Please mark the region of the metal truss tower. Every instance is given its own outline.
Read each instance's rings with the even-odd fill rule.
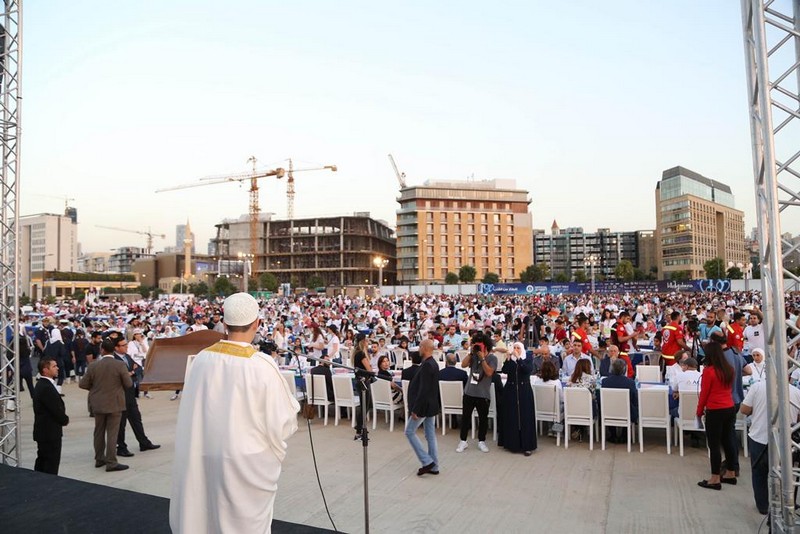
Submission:
[[[781,238],[781,217],[784,212],[797,212],[800,205],[800,171],[794,168],[800,157],[800,40],[800,0],[741,0],[752,142],[760,254],[762,304],[767,353],[767,391],[770,422],[769,447],[769,464],[770,518],[774,532],[800,532],[795,515],[794,489],[798,484],[798,472],[792,469],[792,453],[800,444],[792,442],[792,430],[797,428],[790,419],[789,386],[786,375],[788,366],[799,367],[800,362],[788,356],[784,304],[784,274],[798,281],[796,276],[784,272],[782,259],[800,247]],[[800,331],[795,331],[795,340],[800,339]]]
[[[3,0],[4,11],[0,17],[0,102],[0,210],[0,463],[15,466],[20,464],[21,441],[19,431],[20,426],[19,385],[19,362],[17,357],[19,346],[19,279],[18,275],[19,257],[19,170],[21,49],[22,45],[21,18],[21,0]]]

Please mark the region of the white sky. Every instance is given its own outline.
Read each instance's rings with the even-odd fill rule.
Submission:
[[[156,240],[156,249],[174,244],[175,225],[190,220],[202,252],[218,221],[247,212],[247,188],[229,184],[156,194],[158,188],[188,183],[211,174],[247,171],[247,158],[254,154],[264,166],[275,167],[291,156],[298,167],[335,163],[340,171],[297,174],[297,217],[368,211],[394,225],[398,186],[386,155],[391,151],[412,185],[428,179],[511,178],[531,192],[534,227],[548,229],[555,217],[560,226],[609,227],[613,230],[651,229],[655,226],[654,189],[662,171],[678,164],[732,186],[738,209],[744,209],[746,233],[755,225],[752,167],[739,3],[722,0],[514,2],[492,5],[482,2],[250,2],[150,1],[43,1],[25,3],[24,24],[22,181],[21,214],[63,211],[63,196],[72,197],[79,212],[79,238],[86,253],[127,245],[144,246],[145,237],[98,229],[99,224],[166,233],[167,240]],[[285,217],[285,181],[261,179],[261,209]]]

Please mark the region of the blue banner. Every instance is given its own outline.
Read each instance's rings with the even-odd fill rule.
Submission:
[[[611,293],[615,294],[632,293],[707,292],[719,293],[731,291],[731,281],[727,279],[706,279],[702,280],[675,281],[669,280],[624,282],[618,281],[604,281],[595,283],[594,293]],[[572,282],[562,283],[540,282],[514,283],[480,284],[478,290],[480,294],[503,295],[540,295],[581,294],[592,293],[592,282]]]

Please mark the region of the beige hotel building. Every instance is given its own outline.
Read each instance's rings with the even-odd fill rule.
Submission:
[[[672,273],[678,271],[688,271],[691,279],[705,279],[704,262],[717,257],[721,257],[727,270],[729,262],[747,264],[748,256],[745,246],[743,212],[734,208],[734,197],[729,186],[679,166],[663,171],[662,178],[656,185],[656,253],[660,279],[670,279]]]
[[[471,265],[477,270],[476,281],[480,281],[487,272],[498,274],[501,283],[518,280],[521,272],[533,262],[532,216],[529,210],[530,201],[528,191],[517,189],[515,180],[488,180],[484,181],[428,181],[420,186],[411,186],[401,189],[397,214],[397,276],[399,284],[442,283],[449,271],[457,274],[462,265]]]

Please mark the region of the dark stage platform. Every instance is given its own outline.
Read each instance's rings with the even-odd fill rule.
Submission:
[[[78,534],[171,533],[168,522],[169,506],[168,499],[40,473],[25,469],[0,465],[0,531],[4,534],[30,533],[45,534]],[[272,526],[273,533],[310,534],[333,532],[328,530],[274,520]]]

